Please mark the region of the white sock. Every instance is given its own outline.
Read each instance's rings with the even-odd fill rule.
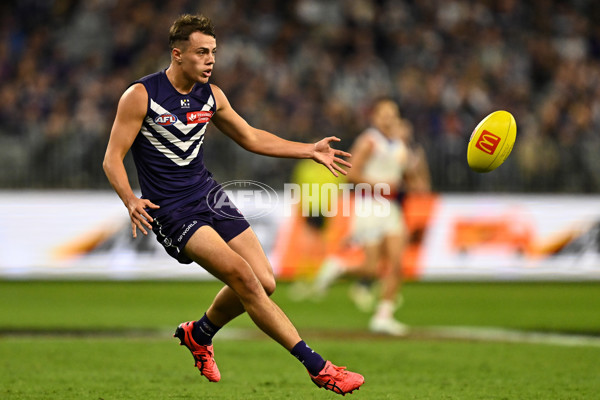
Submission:
[[[380,319],[389,319],[393,318],[394,313],[396,309],[395,303],[390,300],[382,300],[378,303],[375,314],[375,318]]]

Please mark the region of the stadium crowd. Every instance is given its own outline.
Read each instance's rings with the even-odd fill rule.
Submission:
[[[234,107],[247,121],[292,139],[310,141],[325,134],[342,137],[342,147],[348,147],[366,123],[366,111],[371,99],[384,94],[397,98],[404,116],[413,122],[415,139],[426,148],[436,191],[595,192],[600,190],[600,30],[600,3],[593,0],[476,1],[472,0],[220,0],[208,1],[88,0],[22,0],[0,4],[0,187],[67,188],[107,188],[101,163],[118,99],[130,81],[168,66],[166,33],[171,22],[182,12],[203,13],[214,20],[219,49],[213,81],[225,91]],[[514,152],[504,166],[492,174],[481,175],[470,172],[466,163],[466,146],[473,128],[486,114],[502,108],[514,114],[519,128]],[[205,144],[205,160],[219,179],[256,179],[277,186],[289,179],[292,161],[261,158],[230,145],[224,135],[213,135]]]

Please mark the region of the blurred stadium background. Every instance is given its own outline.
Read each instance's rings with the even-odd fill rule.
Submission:
[[[0,5],[0,92],[4,103],[0,111],[0,188],[87,189],[109,189],[100,165],[118,99],[130,81],[169,65],[166,32],[173,19],[182,12],[203,12],[216,22],[219,50],[214,82],[224,89],[233,105],[249,122],[291,138],[305,141],[324,135],[339,135],[347,147],[365,124],[365,109],[371,97],[386,94],[399,99],[404,116],[413,122],[416,139],[427,149],[435,190],[446,192],[533,192],[596,193],[600,187],[600,51],[600,3],[591,0],[477,1],[296,0],[283,2],[272,0],[171,1],[107,0],[24,0]],[[466,143],[474,126],[485,115],[497,109],[511,110],[518,122],[518,139],[513,155],[496,174],[482,176],[470,173],[465,162]],[[231,145],[222,135],[213,135],[207,143],[206,160],[219,179],[255,179],[278,188],[289,177],[293,164],[282,160],[258,158]]]
[[[238,112],[252,124],[294,140],[309,141],[331,134],[342,138],[341,147],[347,148],[367,123],[366,110],[372,98],[386,94],[398,99],[403,115],[413,123],[415,140],[426,150],[436,201],[423,207],[433,222],[416,220],[417,229],[431,228],[424,239],[435,263],[454,257],[450,268],[485,263],[470,250],[485,242],[506,247],[514,254],[511,266],[566,249],[577,256],[590,247],[595,256],[587,265],[599,264],[597,193],[600,186],[600,30],[594,22],[600,19],[600,4],[594,1],[430,1],[341,0],[251,1],[27,0],[0,4],[0,93],[4,102],[0,110],[0,182],[3,228],[4,276],[19,276],[22,266],[47,267],[59,257],[127,247],[156,256],[157,247],[147,240],[129,241],[126,214],[103,174],[101,164],[119,97],[132,80],[169,66],[167,31],[172,21],[181,13],[206,13],[216,24],[219,50],[213,82],[221,86]],[[248,153],[211,127],[205,145],[205,161],[220,182],[253,179],[280,191],[291,178],[295,161],[261,157]],[[473,128],[485,115],[502,108],[512,112],[518,123],[516,148],[503,166],[490,174],[476,174],[466,164],[466,146]],[[276,214],[253,223],[269,253],[275,247],[282,223]],[[14,237],[30,224],[36,224],[27,246]],[[30,247],[50,238],[55,240],[39,251]],[[131,181],[137,185],[133,164],[127,156]],[[85,204],[94,206],[96,218],[92,220]],[[499,260],[488,252],[486,260]]]
[[[369,316],[357,313],[347,299],[348,282],[335,286],[325,303],[293,302],[283,281],[275,299],[323,353],[360,367],[370,383],[358,394],[361,398],[482,399],[593,399],[600,389],[597,377],[600,271],[600,22],[600,3],[593,0],[418,0],[201,0],[20,0],[0,3],[0,355],[0,398],[174,398],[205,394],[211,398],[323,398],[284,351],[259,336],[248,317],[238,318],[219,340],[219,358],[225,378],[217,389],[200,380],[187,353],[173,351],[172,327],[207,307],[218,283],[193,281],[207,278],[200,268],[180,266],[166,256],[153,238],[131,239],[126,211],[106,181],[101,164],[119,97],[131,81],[168,66],[167,29],[178,14],[202,12],[215,21],[219,49],[213,82],[221,86],[238,112],[251,123],[292,139],[308,141],[327,135],[338,135],[346,149],[366,124],[366,110],[372,97],[389,94],[399,101],[403,115],[413,123],[415,140],[426,149],[435,194],[416,201],[407,216],[415,237],[409,252],[408,276],[437,282],[408,282],[400,318],[415,329],[406,339],[378,338],[364,332]],[[282,280],[308,277],[323,254],[323,236],[308,235],[278,209],[252,223]],[[205,143],[205,161],[219,181],[252,179],[280,191],[291,178],[295,162],[249,154],[212,128]],[[467,141],[477,121],[498,108],[512,112],[519,129],[514,151],[503,166],[490,174],[474,174],[466,164]],[[128,157],[130,177],[136,187],[134,166]],[[279,371],[265,378],[264,370]],[[254,361],[251,369],[240,359]]]
[[[238,112],[252,124],[293,140],[309,141],[328,135],[338,135],[345,149],[367,124],[366,111],[372,98],[386,94],[398,100],[403,116],[413,123],[415,139],[426,151],[436,199],[417,204],[413,226],[430,251],[421,264],[437,266],[451,260],[441,275],[496,260],[495,273],[507,266],[520,270],[543,256],[566,252],[572,256],[567,263],[593,253],[577,276],[600,277],[600,268],[587,269],[600,264],[599,213],[596,207],[600,185],[600,30],[594,22],[600,19],[600,5],[594,1],[431,1],[341,0],[251,1],[25,0],[1,4],[0,55],[0,178],[4,262],[0,263],[4,276],[24,276],[27,266],[29,277],[73,256],[132,248],[137,255],[148,254],[156,264],[166,263],[153,240],[129,240],[126,215],[100,168],[119,97],[132,80],[169,66],[167,30],[179,14],[203,12],[215,21],[219,48],[213,82],[221,86]],[[280,191],[292,178],[295,161],[262,157],[244,151],[211,126],[204,146],[206,163],[220,182],[253,179]],[[466,162],[466,146],[473,128],[484,116],[497,109],[508,109],[517,119],[518,133],[514,151],[502,167],[489,174],[472,173]],[[276,213],[253,223],[269,254],[278,252],[275,268],[288,261],[304,262],[279,275],[294,278],[319,262],[297,257],[316,246],[296,229],[287,235],[295,240],[282,249],[276,241],[287,223]],[[29,233],[29,245],[15,238],[30,224],[39,225]],[[132,183],[137,186],[135,170],[128,155],[127,162]],[[106,271],[106,258],[90,262]],[[95,219],[91,217],[86,205],[93,205]],[[40,250],[30,247],[49,240]],[[552,267],[546,277],[561,269]],[[130,265],[134,257],[121,262]]]

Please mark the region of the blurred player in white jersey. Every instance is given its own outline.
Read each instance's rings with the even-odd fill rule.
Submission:
[[[355,209],[348,239],[349,244],[361,246],[365,256],[364,262],[359,265],[350,265],[334,254],[326,258],[316,278],[313,289],[318,294],[323,294],[336,279],[345,274],[359,277],[349,293],[360,310],[371,311],[375,305],[374,316],[370,319],[369,329],[374,332],[393,335],[404,335],[408,328],[394,318],[394,312],[403,299],[400,293],[402,276],[401,259],[408,237],[401,205],[402,195],[409,190],[425,192],[430,190],[429,174],[423,151],[410,147],[412,129],[408,121],[401,119],[397,103],[389,98],[379,98],[373,104],[370,116],[371,125],[357,137],[351,151],[353,155],[353,167],[347,175],[347,180],[355,185],[364,184],[371,188],[370,192],[355,191]],[[374,282],[379,280],[379,295],[378,302]],[[388,201],[374,201],[377,196]]]

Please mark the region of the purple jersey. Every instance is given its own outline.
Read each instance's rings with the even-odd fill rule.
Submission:
[[[203,142],[206,129],[217,108],[210,84],[196,83],[189,94],[181,94],[172,86],[164,70],[142,78],[134,83],[142,83],[148,94],[147,112],[140,131],[132,145],[131,149],[137,170],[143,198],[148,199],[154,203],[160,205],[161,209],[175,207],[185,204],[194,198],[205,196],[213,185],[212,176],[203,163]]]

